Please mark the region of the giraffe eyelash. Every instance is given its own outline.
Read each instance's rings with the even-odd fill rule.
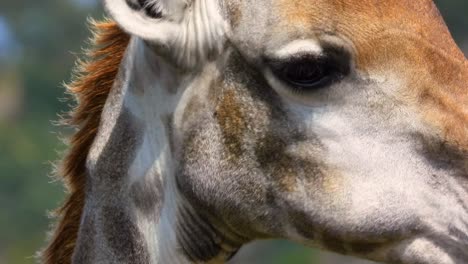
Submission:
[[[265,60],[268,67],[275,77],[290,88],[293,92],[298,93],[310,92],[327,87],[334,83],[339,81],[349,74],[350,68],[349,55],[341,49],[328,48],[325,53],[320,55],[303,53],[293,55],[287,58],[275,59],[267,59]]]

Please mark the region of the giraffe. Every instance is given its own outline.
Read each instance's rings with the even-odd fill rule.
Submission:
[[[434,3],[427,0],[103,0],[110,19],[96,24],[95,48],[88,52],[89,60],[82,63],[69,89],[77,98],[78,104],[68,123],[77,127],[59,172],[67,184],[70,195],[58,212],[58,222],[49,244],[42,254],[44,263],[225,263],[245,244],[254,240],[282,238],[329,251],[384,263],[433,263],[448,264],[468,262],[468,62],[454,42]]]

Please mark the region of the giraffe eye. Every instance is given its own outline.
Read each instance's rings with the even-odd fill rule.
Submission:
[[[303,92],[312,91],[330,86],[330,85],[343,79],[349,72],[349,60],[343,60],[342,56],[335,53],[327,53],[321,56],[313,55],[297,55],[283,59],[276,59],[268,60],[267,63],[272,73],[281,81],[296,91]]]

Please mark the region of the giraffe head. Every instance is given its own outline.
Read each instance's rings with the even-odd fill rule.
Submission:
[[[173,92],[180,95],[171,117],[171,139],[174,182],[180,197],[221,233],[233,247],[257,238],[285,238],[337,252],[390,263],[460,263],[468,260],[468,101],[467,93],[468,67],[464,57],[453,41],[434,4],[429,0],[172,0],[105,0],[106,8],[124,30],[145,43],[144,47],[176,69]]]

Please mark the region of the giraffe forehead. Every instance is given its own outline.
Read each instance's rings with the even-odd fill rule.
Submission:
[[[275,15],[279,15],[281,23],[294,24],[302,24],[311,27],[334,30],[348,30],[361,31],[392,24],[398,25],[403,20],[409,23],[402,26],[409,28],[418,28],[426,24],[425,18],[421,19],[414,19],[413,15],[418,14],[424,17],[438,17],[438,13],[435,13],[436,9],[431,0],[414,1],[406,0],[388,0],[384,1],[368,0],[313,0],[309,1],[297,0],[272,0],[271,5]]]
[[[436,7],[431,0],[414,1],[406,0],[401,1],[395,0],[380,1],[372,0],[311,0],[307,1],[301,0],[229,0],[225,5],[235,32],[243,38],[251,38],[255,41],[266,41],[270,38],[275,38],[279,35],[288,38],[295,38],[302,39],[316,33],[330,33],[348,38],[357,46],[362,46],[381,33],[391,30],[402,31],[421,36],[436,44],[445,46],[441,37],[450,37]]]

